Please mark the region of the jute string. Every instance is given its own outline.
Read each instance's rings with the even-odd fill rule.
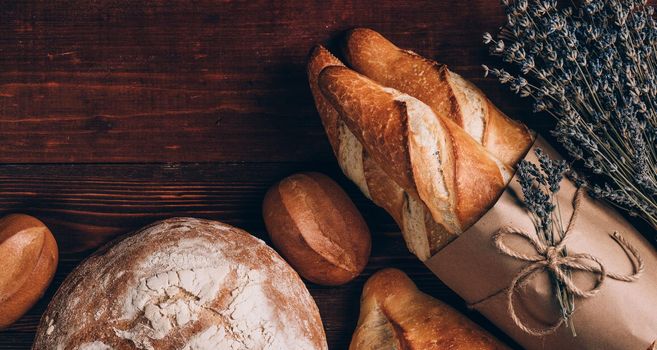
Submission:
[[[604,264],[595,256],[585,253],[566,253],[566,244],[573,233],[573,228],[580,211],[580,205],[584,190],[580,188],[576,193],[573,203],[573,212],[566,230],[561,240],[554,245],[548,245],[540,241],[535,235],[531,235],[519,229],[507,226],[499,230],[492,238],[495,246],[502,254],[530,263],[515,275],[508,288],[504,289],[477,302],[470,304],[470,307],[475,308],[489,299],[502,293],[506,293],[506,302],[508,311],[515,324],[524,331],[535,336],[542,336],[554,333],[563,324],[564,319],[560,318],[558,322],[544,328],[533,328],[517,315],[515,301],[516,294],[521,290],[521,286],[532,276],[543,271],[550,271],[557,280],[561,282],[567,291],[578,297],[587,298],[595,296],[601,289],[607,277],[616,280],[626,282],[632,282],[638,279],[644,268],[643,260],[637,250],[620,234],[615,232],[609,236],[626,252],[632,264],[633,274],[620,274],[612,272],[608,272]],[[514,249],[504,243],[504,238],[511,235],[516,235],[524,238],[533,246],[537,254],[528,255]],[[596,282],[592,288],[582,289],[575,284],[569,273],[574,271],[588,272],[596,275]]]

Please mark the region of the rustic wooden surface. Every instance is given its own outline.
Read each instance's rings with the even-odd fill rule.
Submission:
[[[460,300],[408,253],[390,217],[367,201],[340,173],[324,135],[308,89],[304,69],[305,57],[313,44],[324,43],[335,49],[341,31],[356,26],[373,27],[400,45],[442,61],[480,86],[505,112],[539,130],[546,129],[547,120],[532,117],[527,104],[483,77],[479,64],[492,62],[480,40],[483,31],[494,31],[504,18],[496,0],[406,1],[286,1],[164,1],[150,2],[121,0],[39,1],[0,1],[0,213],[25,212],[41,218],[56,234],[62,253],[55,281],[41,302],[11,328],[0,333],[0,349],[29,349],[42,312],[57,286],[77,264],[103,242],[158,219],[180,215],[217,219],[246,229],[259,237],[266,238],[260,212],[261,199],[269,185],[295,171],[314,170],[325,172],[343,184],[365,216],[373,233],[374,245],[371,260],[362,277],[343,287],[329,288],[308,284],[321,310],[331,349],[346,349],[357,320],[359,294],[366,278],[380,268],[394,266],[405,270],[424,291],[450,303],[499,336],[509,340],[474,312],[468,311]]]

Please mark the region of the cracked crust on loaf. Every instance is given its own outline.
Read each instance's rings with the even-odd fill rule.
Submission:
[[[42,319],[32,349],[188,349],[328,349],[317,306],[297,274],[270,247],[246,232],[220,222],[188,218],[175,218],[158,222],[105,246],[89,257],[70,274],[56,293]]]

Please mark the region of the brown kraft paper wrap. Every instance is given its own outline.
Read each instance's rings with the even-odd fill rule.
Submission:
[[[647,349],[657,338],[657,253],[647,240],[611,207],[584,194],[579,201],[577,214],[565,245],[569,256],[587,254],[600,262],[606,274],[625,276],[627,281],[606,277],[600,282],[601,272],[583,271],[572,272],[572,283],[583,291],[590,291],[599,283],[599,291],[590,297],[575,297],[575,309],[572,319],[577,336],[573,336],[571,329],[562,324],[555,332],[542,336],[531,335],[520,328],[512,318],[507,293],[514,279],[533,263],[504,254],[494,243],[494,238],[510,227],[536,238],[534,226],[522,203],[521,188],[515,176],[496,204],[474,225],[446,247],[424,262],[442,281],[471,305],[527,349],[595,349],[616,350]],[[530,271],[527,279],[513,287],[513,308],[519,320],[526,326],[536,329],[547,329],[560,319],[559,306],[548,266]],[[577,187],[565,178],[557,195],[564,228],[573,216]],[[504,234],[503,242],[509,249],[528,256],[540,254],[529,240],[517,234]],[[533,148],[538,147],[553,159],[562,159],[555,150],[539,136],[525,159],[538,164]],[[590,259],[582,259],[584,264],[596,267],[597,263]]]

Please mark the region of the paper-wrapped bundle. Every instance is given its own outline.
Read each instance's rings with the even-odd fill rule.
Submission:
[[[348,34],[344,52],[351,70],[320,46],[312,51],[308,68],[310,86],[332,147],[345,174],[356,183],[366,196],[390,213],[400,227],[409,250],[417,256],[445,283],[475,308],[528,349],[646,349],[657,337],[657,254],[647,241],[613,209],[588,197],[583,190],[565,179],[555,196],[560,204],[556,209],[563,228],[559,238],[547,243],[539,238],[533,217],[529,215],[518,181],[514,177],[516,166],[521,160],[537,163],[534,148],[539,148],[551,158],[559,159],[559,155],[539,137],[535,138],[524,126],[505,116],[476,87],[442,65],[398,48],[377,33],[367,29],[357,29]],[[562,315],[564,298],[569,300],[572,314]]]
[[[570,227],[563,245],[541,247],[531,218],[522,203],[523,193],[515,177],[499,199],[485,215],[450,244],[424,262],[440,279],[480,312],[528,349],[646,349],[657,337],[657,259],[657,255],[648,242],[612,208],[589,197],[569,181],[563,181],[558,195],[560,215]],[[556,271],[571,271],[573,291],[581,290],[586,296],[574,298],[575,310],[572,317],[572,326],[577,334],[560,322],[559,307],[551,276]],[[540,136],[534,145],[555,159],[560,157]],[[525,159],[538,165],[533,147]],[[560,253],[561,248],[568,249],[565,257],[550,252]]]

